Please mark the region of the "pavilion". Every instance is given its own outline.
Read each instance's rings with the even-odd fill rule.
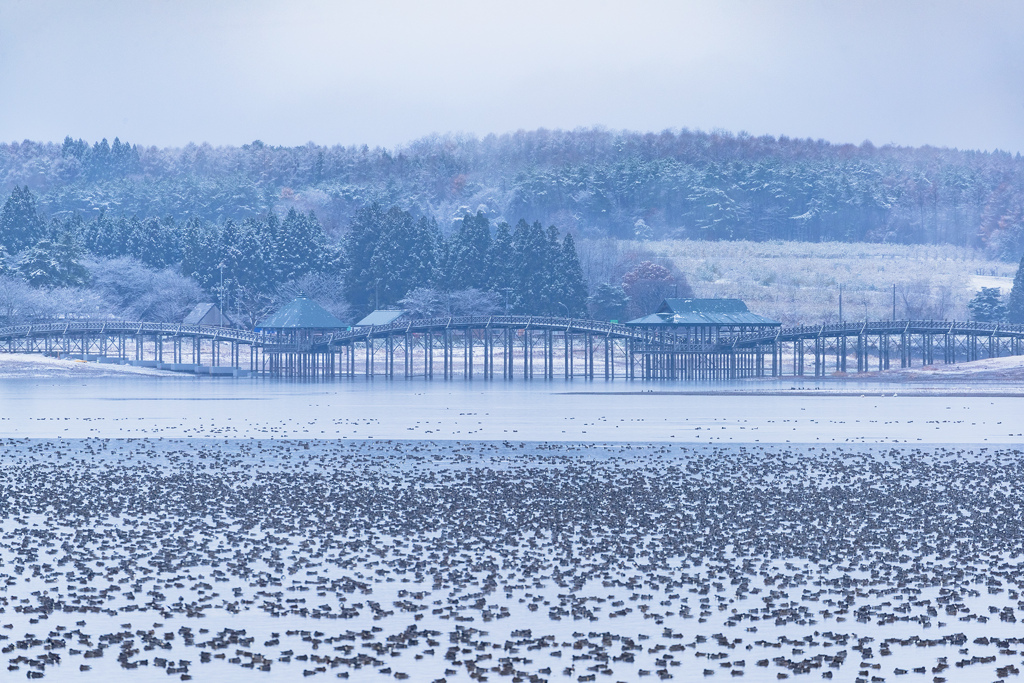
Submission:
[[[271,315],[258,323],[255,327],[256,331],[280,336],[290,340],[300,346],[307,346],[313,342],[316,337],[346,329],[347,325],[330,313],[314,300],[300,294],[300,295]]]
[[[721,338],[753,332],[762,332],[769,328],[780,328],[782,323],[750,312],[744,302],[738,299],[681,299],[672,298],[663,300],[656,312],[627,322],[625,325],[670,331],[687,341],[694,343],[715,343]]]

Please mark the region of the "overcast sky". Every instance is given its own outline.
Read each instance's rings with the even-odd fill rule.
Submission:
[[[349,2],[322,0],[0,0],[0,141],[119,138],[144,145],[179,146],[188,141],[238,145],[258,139],[270,144],[363,144],[393,146],[436,132],[487,134],[542,127],[567,129],[590,126],[647,131],[684,128],[821,138],[836,142],[940,146],[1024,151],[1024,0],[975,0],[971,2],[710,0],[702,1],[517,0],[513,2],[413,0]]]

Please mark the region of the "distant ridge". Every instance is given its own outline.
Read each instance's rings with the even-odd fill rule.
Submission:
[[[15,185],[28,185],[51,216],[110,214],[220,221],[293,208],[314,212],[329,231],[343,230],[356,210],[374,201],[437,217],[443,229],[464,212],[482,210],[494,222],[524,218],[554,224],[583,236],[870,241],[952,244],[985,248],[996,254],[1016,259],[1024,248],[1024,164],[1019,155],[940,148],[835,144],[820,140],[683,130],[657,133],[620,132],[597,129],[554,131],[543,129],[483,137],[433,135],[394,149],[334,146],[273,147],[257,141],[237,148],[199,145],[162,149],[115,141],[89,142],[68,138],[62,143],[21,142],[0,145],[0,193],[9,194]]]

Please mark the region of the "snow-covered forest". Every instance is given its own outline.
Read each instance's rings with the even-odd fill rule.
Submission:
[[[88,219],[105,210],[110,216],[239,221],[274,210],[314,211],[329,235],[345,229],[358,210],[374,202],[434,218],[444,229],[464,213],[480,210],[494,223],[538,220],[584,236],[823,241],[855,241],[941,244],[980,247],[1015,261],[1024,247],[1024,163],[1018,154],[830,143],[826,141],[683,131],[645,134],[582,128],[574,131],[536,130],[484,137],[434,136],[394,149],[332,146],[276,147],[258,142],[238,147],[195,145],[171,149],[140,146],[115,138],[112,144],[67,138],[62,144],[26,142],[0,145],[0,192],[7,194],[16,186],[29,186],[48,215],[59,218],[78,212]]]
[[[778,318],[792,322],[811,293],[793,290],[787,309],[772,278],[721,278],[670,245],[716,242],[817,242],[919,245],[966,254],[957,261],[1015,262],[1024,250],[1024,164],[1019,155],[942,149],[838,145],[820,141],[685,131],[647,134],[586,129],[567,132],[541,130],[488,137],[434,136],[394,149],[334,146],[275,147],[258,142],[238,147],[195,145],[172,149],[66,138],[62,144],[23,142],[0,147],[0,319],[113,316],[174,320],[198,300],[222,301],[239,321],[250,324],[299,290],[313,294],[340,317],[351,319],[377,306],[401,306],[426,314],[499,311],[620,318],[647,313],[660,296],[722,293],[762,301]],[[967,289],[936,280],[919,297],[943,316],[964,314]],[[830,319],[835,281],[818,291],[814,318]],[[745,280],[763,288],[755,291],[727,285]],[[884,299],[874,283],[863,300]]]

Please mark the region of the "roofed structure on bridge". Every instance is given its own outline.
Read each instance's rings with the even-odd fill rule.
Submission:
[[[295,333],[300,331],[323,332],[335,331],[345,329],[347,325],[330,313],[315,301],[303,295],[299,295],[292,301],[282,307],[276,312],[258,323],[255,328],[259,331],[285,333]]]
[[[216,304],[212,303],[199,303],[192,310],[183,320],[183,324],[191,324],[208,326],[227,327],[237,327],[236,323],[228,316],[222,312]]]
[[[663,300],[656,312],[627,322],[626,325],[656,329],[665,329],[691,342],[716,342],[720,338],[780,327],[782,323],[750,312],[744,302],[738,299],[680,299],[672,298]]]
[[[395,309],[379,309],[373,311],[355,324],[355,327],[380,326],[394,323],[409,318],[409,312],[405,310]]]

